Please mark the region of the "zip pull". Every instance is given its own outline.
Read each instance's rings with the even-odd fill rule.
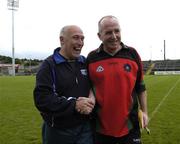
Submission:
[[[51,121],[52,119],[51,123],[52,121],[51,126],[52,127],[54,127],[54,117],[53,115]]]
[[[76,82],[78,85],[78,80],[76,76]]]

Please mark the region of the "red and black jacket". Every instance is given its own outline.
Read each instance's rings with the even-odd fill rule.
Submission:
[[[137,111],[138,109],[137,95],[145,90],[145,86],[143,80],[143,75],[141,59],[135,49],[124,45],[125,44],[121,43],[122,47],[116,54],[112,56],[107,53],[103,50],[103,44],[97,49],[89,54],[87,59],[88,67],[88,72],[95,94],[97,102],[97,128],[96,126],[97,132],[107,135],[118,137],[128,134],[129,130],[134,127],[138,127]]]

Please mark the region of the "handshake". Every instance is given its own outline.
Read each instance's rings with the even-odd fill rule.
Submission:
[[[80,114],[84,114],[87,115],[91,113],[95,105],[95,99],[94,95],[89,94],[91,95],[88,97],[80,97],[76,100],[76,104],[75,107],[76,111],[80,113]]]

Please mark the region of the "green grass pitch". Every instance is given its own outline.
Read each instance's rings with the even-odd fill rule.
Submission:
[[[35,83],[35,76],[27,76],[5,77],[1,76],[0,79],[0,144],[41,144],[41,125],[42,121],[40,116],[38,112],[34,106],[32,90],[33,90]],[[180,76],[145,76],[145,81],[147,89],[148,97],[148,108],[150,120],[148,128],[152,131],[150,135],[146,134],[145,130],[142,131],[142,136],[143,144],[180,144]]]

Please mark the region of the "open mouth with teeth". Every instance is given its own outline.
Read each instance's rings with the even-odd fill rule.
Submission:
[[[73,48],[74,54],[78,54],[78,56],[81,52],[81,48],[77,47],[75,47]]]

